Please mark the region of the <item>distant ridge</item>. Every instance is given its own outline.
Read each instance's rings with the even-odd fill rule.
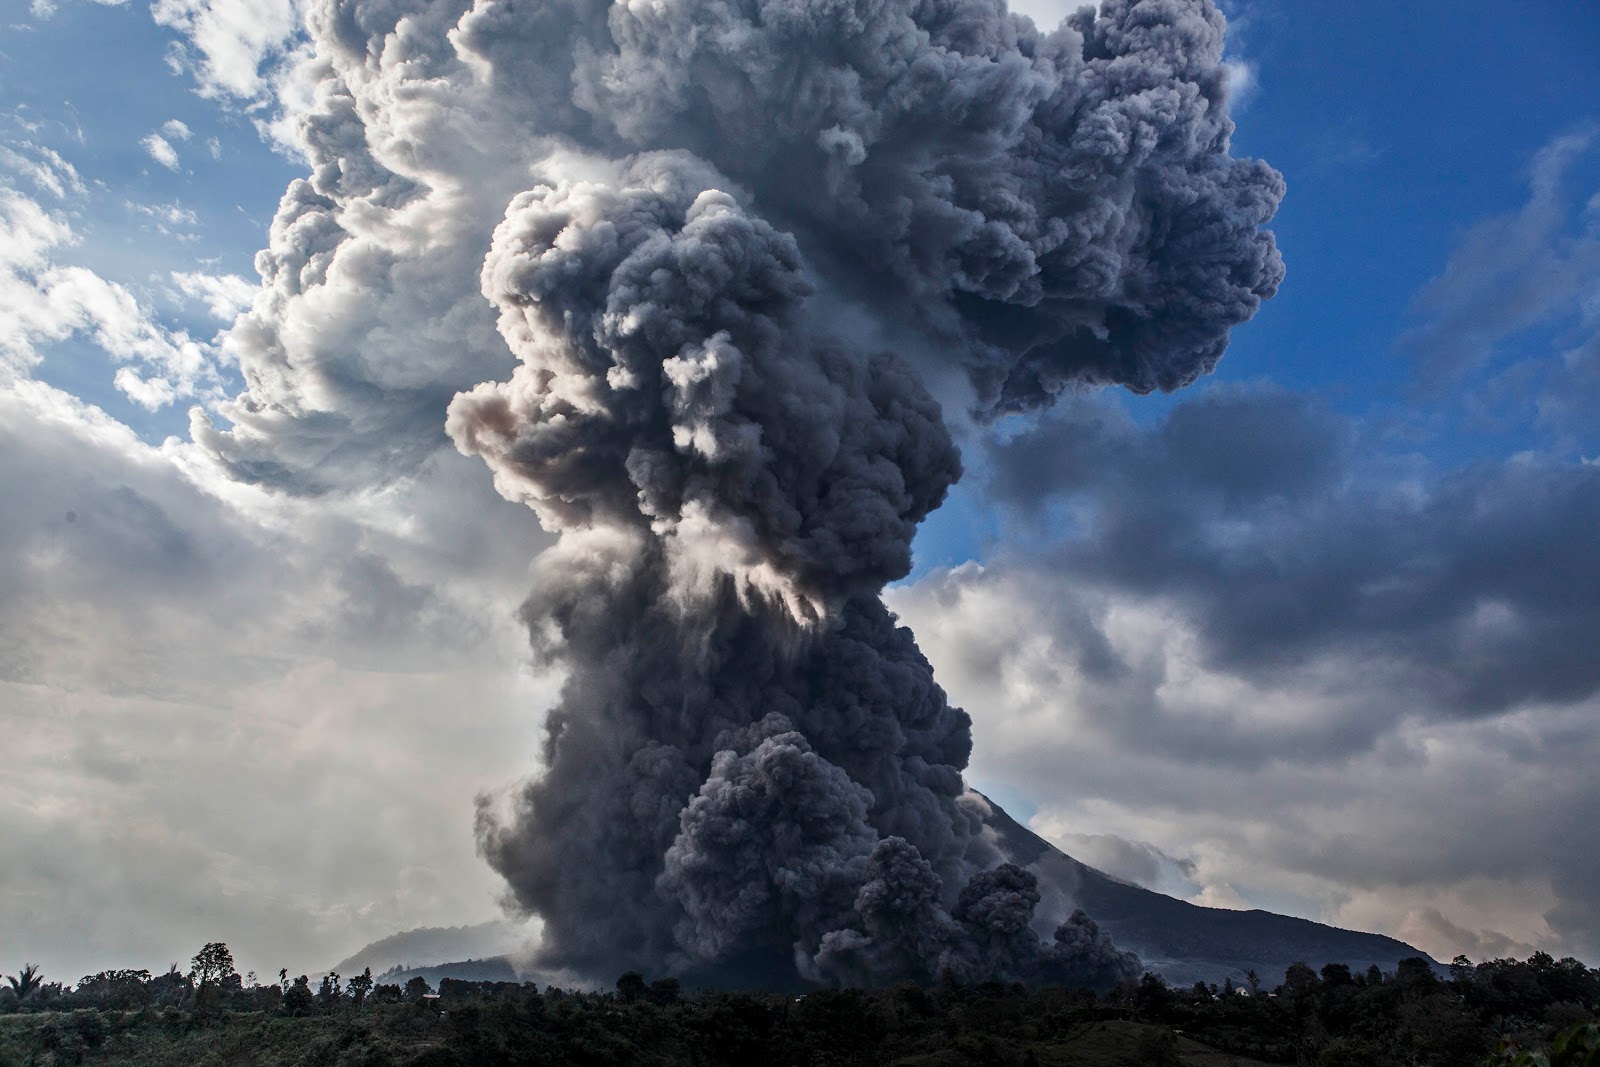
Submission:
[[[497,919],[485,923],[455,927],[425,927],[394,934],[372,943],[333,966],[332,970],[346,977],[358,974],[365,968],[370,968],[375,976],[398,967],[421,968],[443,964],[448,961],[471,960],[504,956],[517,946],[519,935],[511,924]]]
[[[1359,971],[1374,964],[1389,972],[1403,958],[1420,957],[1439,967],[1426,953],[1389,936],[1341,929],[1305,919],[1258,910],[1242,911],[1202,907],[1114,878],[1071,857],[1021,825],[990,800],[993,813],[987,820],[1009,860],[1037,872],[1045,902],[1081,907],[1113,937],[1119,947],[1137,952],[1146,966],[1176,985],[1241,979],[1252,969],[1267,989],[1280,984],[1288,965],[1302,961],[1317,969],[1328,962],[1344,963]]]
[[[397,967],[374,977],[377,982],[404,985],[415,977],[421,976],[433,990],[438,990],[441,979],[448,978],[464,981],[521,982],[525,979],[517,971],[508,957],[502,956],[487,959],[469,960],[422,967]]]

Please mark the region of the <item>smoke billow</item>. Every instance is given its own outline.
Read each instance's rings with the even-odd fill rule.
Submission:
[[[984,833],[985,803],[964,785],[971,719],[945,699],[924,656],[879,600],[884,584],[908,574],[913,533],[960,475],[959,455],[923,379],[947,363],[965,370],[979,414],[1035,409],[1074,384],[1176,389],[1209,370],[1283,272],[1266,223],[1283,191],[1267,165],[1230,157],[1221,16],[1210,0],[1109,0],[1045,34],[995,0],[384,1],[322,0],[312,10],[321,103],[305,121],[316,176],[286,196],[267,263],[274,299],[258,303],[242,336],[253,389],[231,432],[200,426],[199,437],[242,474],[261,477],[260,443],[300,418],[320,487],[328,434],[378,433],[372,411],[330,420],[330,394],[389,405],[408,420],[453,385],[446,428],[459,450],[484,458],[502,495],[528,504],[558,541],[540,557],[524,613],[538,657],[566,671],[564,695],[550,714],[541,775],[519,792],[509,816],[480,811],[480,844],[519,904],[545,918],[544,964],[605,977],[631,967],[749,982],[991,978],[1111,984],[1138,966],[1079,912],[1041,941],[1034,875],[1004,863]],[[404,271],[460,335],[458,355],[434,335],[423,371],[407,377],[377,353],[338,370],[304,357],[306,304],[341,271],[361,270],[404,315]],[[462,262],[475,263],[505,346],[493,351],[458,280]],[[517,361],[506,381],[481,378],[504,349]]]

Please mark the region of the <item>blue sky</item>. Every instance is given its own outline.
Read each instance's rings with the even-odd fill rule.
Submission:
[[[193,81],[167,61],[179,35],[153,21],[148,7],[134,2],[114,5],[69,0],[44,17],[9,11],[0,44],[0,98],[5,99],[5,140],[50,148],[76,168],[88,192],[70,208],[79,242],[60,252],[58,261],[83,265],[139,294],[169,327],[208,339],[220,324],[192,302],[172,298],[171,272],[190,271],[254,278],[253,260],[285,185],[303,169],[264,143],[251,119],[248,102],[203,98]],[[152,441],[187,428],[184,404],[149,412],[130,402],[112,386],[110,366],[94,345],[74,336],[43,363],[38,377],[96,403]],[[156,160],[143,142],[158,135],[178,154],[173,167]],[[163,129],[176,120],[188,131],[180,136]]]
[[[1237,148],[1270,160],[1287,176],[1290,192],[1274,224],[1283,246],[1292,252],[1290,279],[1247,334],[1239,335],[1219,376],[1239,380],[1266,376],[1292,389],[1313,389],[1353,408],[1402,397],[1415,374],[1396,340],[1415,320],[1409,312],[1418,291],[1436,275],[1471,224],[1518,209],[1526,197],[1531,160],[1553,138],[1593,126],[1600,75],[1592,59],[1600,42],[1600,13],[1584,3],[1530,4],[1511,17],[1499,4],[1387,5],[1360,2],[1299,9],[1250,8],[1242,35],[1263,87],[1240,120]],[[1569,191],[1593,190],[1600,163],[1591,152],[1568,175]],[[1541,338],[1516,337],[1503,353],[1508,358]]]
[[[1592,785],[1578,769],[1600,751],[1593,649],[1592,589],[1594,461],[1600,446],[1600,7],[1582,0],[1522,4],[1240,3],[1230,3],[1236,154],[1263,157],[1284,174],[1289,192],[1272,224],[1288,274],[1209,379],[1171,396],[1088,395],[965,441],[968,475],[918,534],[915,571],[889,593],[950,691],[978,720],[972,780],[1069,851],[1120,875],[1215,906],[1265,906],[1405,937],[1437,955],[1600,950]],[[310,5],[219,0],[9,0],[0,18],[0,187],[61,230],[38,260],[0,259],[17,305],[0,309],[0,430],[11,445],[0,479],[19,505],[0,531],[0,726],[19,742],[0,762],[0,827],[29,857],[0,874],[0,910],[29,916],[0,954],[25,953],[57,977],[91,964],[147,966],[222,933],[265,972],[287,951],[314,968],[398,928],[483,921],[501,886],[473,853],[471,797],[523,774],[552,685],[519,665],[526,638],[511,618],[545,538],[525,509],[495,495],[482,465],[445,449],[390,485],[364,484],[360,457],[324,463],[356,487],[301,499],[230,480],[189,436],[192,404],[215,414],[246,384],[229,326],[258,283],[253,264],[287,185],[308,172],[293,124],[317,85],[279,62],[307,36],[276,34]],[[406,290],[375,267],[313,321],[369,343],[387,315],[420,337],[433,289]],[[122,841],[136,841],[188,885],[228,887],[173,904]],[[118,386],[122,366],[168,382],[168,397]],[[279,830],[305,803],[329,814],[303,838]],[[234,798],[216,818],[196,818],[193,790]],[[86,870],[122,890],[115,904],[85,895]],[[1046,18],[1067,5],[1031,0],[1018,8]]]

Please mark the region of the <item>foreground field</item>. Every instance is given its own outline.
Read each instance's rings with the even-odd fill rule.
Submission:
[[[581,1034],[559,1024],[540,1036],[519,1027],[508,1033],[504,1016],[474,1016],[470,1022],[418,1011],[377,1010],[361,1018],[273,1018],[258,1014],[221,1016],[207,1020],[157,1013],[55,1013],[0,1019],[0,1066],[11,1067],[80,1064],[126,1065],[132,1067],[288,1067],[294,1065],[429,1067],[508,1064],[548,1065],[892,1064],[901,1067],[965,1067],[972,1064],[1056,1067],[1140,1067],[1166,1065],[1189,1067],[1257,1067],[1262,1061],[1226,1054],[1157,1025],[1115,1020],[1084,1023],[1046,1039],[1017,1035],[928,1033],[918,1042],[931,1050],[895,1056],[868,1035],[846,1033],[759,1050],[733,1035],[712,1032],[645,1035],[621,1026],[609,1034]]]

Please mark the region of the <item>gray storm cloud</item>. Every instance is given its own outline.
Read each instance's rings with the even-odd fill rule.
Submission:
[[[249,385],[223,430],[198,420],[195,436],[239,476],[310,492],[401,477],[443,439],[485,460],[502,495],[529,505],[552,535],[524,610],[537,658],[566,672],[562,700],[550,713],[541,774],[518,793],[509,815],[480,810],[480,845],[520,906],[545,918],[544,964],[606,978],[629,966],[753,983],[959,977],[1112,983],[1137,967],[1079,912],[1043,940],[1034,875],[1003,863],[983,832],[984,801],[965,786],[971,719],[948,702],[913,639],[880,602],[882,587],[909,572],[914,531],[960,475],[959,456],[924,380],[947,366],[965,370],[979,414],[1039,408],[1073,384],[1177,389],[1213,368],[1232,328],[1275,291],[1283,270],[1266,223],[1283,192],[1274,170],[1229,154],[1221,16],[1209,0],[1109,1],[1045,34],[995,0],[441,3],[322,1],[310,13],[316,105],[301,120],[313,175],[287,192],[261,263],[267,287],[233,335]]]

